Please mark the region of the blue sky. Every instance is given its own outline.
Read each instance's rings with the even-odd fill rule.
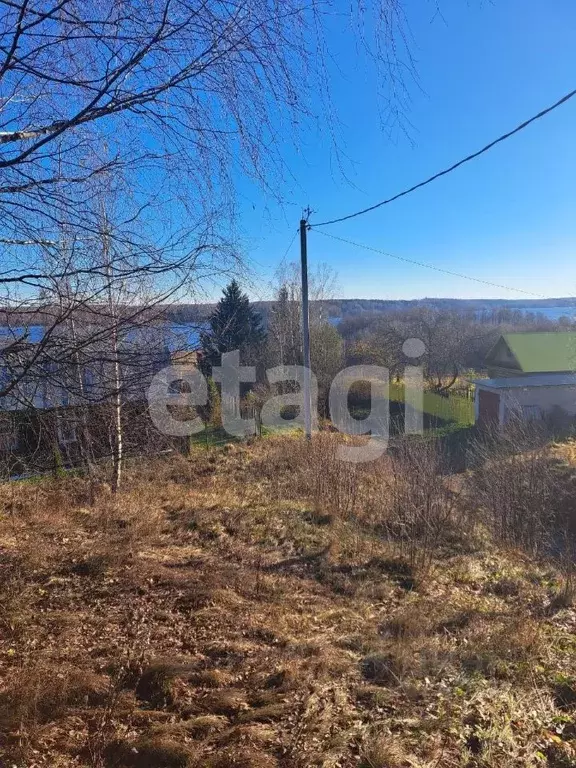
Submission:
[[[440,0],[441,16],[435,14],[434,2],[406,1],[419,82],[410,83],[409,134],[382,132],[374,78],[359,59],[353,42],[335,26],[328,41],[342,73],[333,72],[332,94],[340,119],[340,143],[348,158],[344,166],[352,185],[335,168],[328,132],[310,130],[300,151],[288,154],[288,163],[297,181],[284,188],[285,204],[276,206],[248,181],[241,184],[241,224],[246,251],[264,282],[270,279],[297,227],[301,209],[308,204],[316,212],[311,222],[343,215],[386,198],[450,164],[523,121],[576,87],[576,2],[561,0],[543,6],[541,0],[468,0]],[[576,98],[494,150],[426,188],[366,216],[327,228],[335,235],[402,256],[544,296],[576,295]],[[339,272],[339,295],[349,298],[415,298],[431,296],[523,298],[522,293],[497,289],[400,262],[311,233],[309,240],[310,263],[328,262]],[[297,239],[288,258],[298,257]],[[257,287],[252,293],[255,298],[265,290]]]

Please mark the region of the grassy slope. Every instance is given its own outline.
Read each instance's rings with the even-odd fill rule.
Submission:
[[[450,543],[424,572],[413,571],[368,520],[330,518],[292,487],[294,438],[273,438],[255,445],[200,452],[191,460],[158,462],[128,480],[127,489],[116,501],[104,493],[90,506],[80,479],[34,486],[16,485],[0,488],[4,511],[0,526],[0,764],[23,766],[121,766],[241,768],[303,767],[424,768],[576,765],[575,612],[549,608],[558,576],[518,554],[502,553],[466,535]]]
[[[467,426],[474,423],[474,401],[470,399],[466,398],[450,393],[448,397],[444,397],[432,391],[426,390],[423,396],[423,412],[432,416],[437,417],[447,422],[453,422],[462,426]],[[389,386],[390,388],[390,400],[401,403],[404,403],[405,396],[404,391],[404,385],[392,381]]]

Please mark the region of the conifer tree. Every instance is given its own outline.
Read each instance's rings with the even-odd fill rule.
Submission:
[[[248,296],[242,292],[240,287],[235,279],[226,287],[209,322],[209,329],[201,335],[204,368],[209,371],[213,365],[219,365],[222,353],[239,350],[242,363],[247,363],[253,361],[257,348],[265,342],[265,334],[260,316],[251,305]]]

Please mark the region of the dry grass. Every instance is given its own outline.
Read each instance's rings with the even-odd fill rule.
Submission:
[[[500,551],[480,528],[455,530],[460,500],[437,479],[431,457],[386,458],[372,467],[343,467],[336,459],[332,436],[322,436],[310,446],[288,436],[214,452],[201,450],[188,461],[181,458],[155,462],[128,473],[125,490],[115,499],[104,491],[94,500],[81,479],[0,487],[0,764],[63,768],[310,768],[485,768],[575,765],[576,661],[576,615],[568,600],[558,600],[563,586],[558,572],[519,553]],[[423,487],[413,492],[399,472],[406,459]]]
[[[361,751],[361,768],[404,768],[410,765],[411,760],[407,755],[398,738],[390,735],[385,735],[374,733],[367,736],[364,741]]]

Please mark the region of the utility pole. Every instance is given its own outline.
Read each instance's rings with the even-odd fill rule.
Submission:
[[[303,386],[304,408],[305,435],[307,440],[311,440],[312,432],[311,391],[311,376],[309,314],[307,247],[308,216],[311,214],[308,208],[303,214],[307,217],[300,220],[301,272],[302,318],[303,350],[304,378]]]

